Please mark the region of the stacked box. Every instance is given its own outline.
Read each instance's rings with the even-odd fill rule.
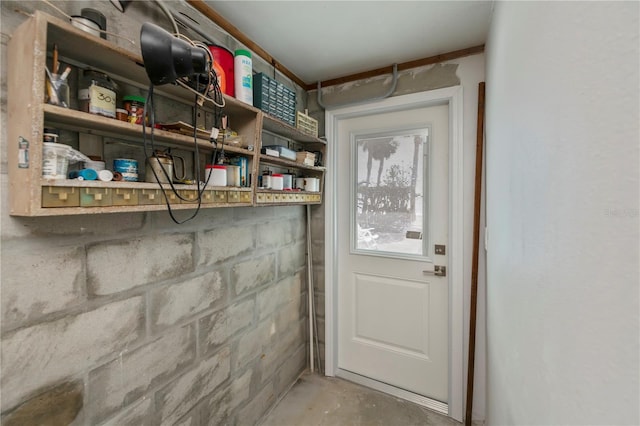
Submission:
[[[296,119],[296,127],[302,132],[311,136],[316,137],[318,136],[318,121],[311,117],[301,112],[297,112]]]
[[[282,84],[262,73],[254,74],[253,86],[254,94],[253,98],[254,106],[292,126],[295,126],[296,104],[296,95],[294,91],[286,87]]]

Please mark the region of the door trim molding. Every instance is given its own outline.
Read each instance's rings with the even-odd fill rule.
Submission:
[[[325,111],[326,134],[328,136],[325,185],[325,371],[327,376],[336,376],[339,371],[337,363],[338,347],[337,316],[338,312],[337,295],[337,207],[335,200],[337,191],[336,170],[337,151],[334,143],[338,138],[338,123],[343,120],[381,112],[391,112],[435,105],[448,104],[449,108],[449,248],[450,255],[448,260],[449,282],[449,384],[448,416],[462,422],[464,398],[464,359],[463,348],[464,344],[463,253],[464,236],[463,209],[464,204],[463,191],[463,92],[462,85],[446,88],[394,97],[363,105],[356,105]]]

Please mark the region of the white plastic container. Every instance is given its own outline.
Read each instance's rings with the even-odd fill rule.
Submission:
[[[243,49],[235,50],[234,59],[234,75],[235,97],[239,100],[248,104],[253,105],[253,80],[252,65],[251,52]]]
[[[274,174],[272,175],[271,176],[271,189],[276,190],[283,190],[283,175],[281,174]]]
[[[318,192],[319,190],[319,179],[317,178],[312,178],[306,177],[304,183],[304,190],[310,192]]]
[[[295,178],[295,188],[297,189],[304,190],[305,186],[305,178],[301,177],[297,177],[299,178]]]
[[[234,187],[240,187],[241,185],[240,170],[240,166],[230,165],[225,166],[227,169],[227,186]]]
[[[69,159],[69,145],[47,142],[43,143],[43,144],[43,154],[42,177],[49,179],[67,179],[67,174]]]
[[[293,175],[289,174],[283,174],[283,189],[286,190],[291,190],[292,188],[293,179]]]
[[[206,179],[208,183],[207,186],[227,186],[227,170],[226,166],[222,165],[206,165]]]

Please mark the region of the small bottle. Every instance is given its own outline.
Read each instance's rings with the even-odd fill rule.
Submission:
[[[128,95],[123,97],[124,108],[127,112],[128,116],[128,121],[133,124],[142,124],[143,120],[144,110],[146,99],[141,96],[132,95]]]

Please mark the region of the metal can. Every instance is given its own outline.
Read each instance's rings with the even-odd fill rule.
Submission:
[[[113,168],[114,172],[119,172],[122,176],[122,181],[138,182],[138,161],[131,159],[113,159]]]

